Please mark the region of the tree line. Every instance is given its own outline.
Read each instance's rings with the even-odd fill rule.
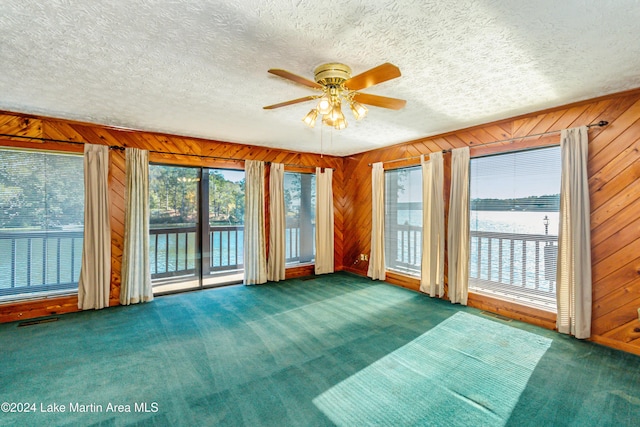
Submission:
[[[198,207],[199,169],[195,168],[164,166],[151,166],[150,171],[150,224],[195,224],[198,220]],[[234,182],[226,179],[220,171],[209,171],[209,198],[208,203],[210,224],[242,224],[244,220],[244,205],[245,183],[244,179],[239,182]]]
[[[5,150],[0,150],[0,228],[9,229],[27,229],[50,230],[60,229],[66,226],[82,226],[84,219],[84,192],[83,157],[81,156],[36,152]]]
[[[560,194],[552,194],[554,195],[532,196],[521,198],[497,199],[493,198],[473,199],[470,202],[470,209],[482,211],[531,211],[548,212],[559,211],[560,203]]]

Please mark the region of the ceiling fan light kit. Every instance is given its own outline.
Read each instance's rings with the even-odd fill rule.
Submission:
[[[404,107],[406,101],[398,99],[360,93],[357,91],[401,76],[400,70],[390,63],[386,63],[353,77],[351,75],[351,68],[341,63],[328,63],[318,66],[314,71],[314,82],[281,69],[270,69],[269,73],[279,76],[322,92],[322,94],[314,96],[309,96],[264,107],[264,109],[272,109],[310,100],[318,100],[317,105],[301,120],[312,129],[320,115],[324,124],[339,130],[346,128],[348,124],[341,108],[343,103],[348,104],[356,120],[360,120],[366,116],[368,110],[363,104],[398,110]]]

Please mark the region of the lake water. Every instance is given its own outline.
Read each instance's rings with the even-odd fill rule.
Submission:
[[[544,220],[545,216],[549,219],[549,235],[557,236],[559,212],[534,212],[472,211],[470,217],[470,230],[520,234],[545,234]],[[195,235],[188,239],[180,238],[177,243],[173,240],[167,242],[163,239],[159,239],[157,248],[158,264],[152,261],[152,273],[159,273],[194,268],[195,262]],[[235,236],[214,235],[212,241],[212,267],[220,267],[230,264],[242,263],[243,241],[242,231],[238,231],[237,242]],[[16,250],[25,254],[16,254],[16,281],[12,286],[10,282],[12,266],[11,256],[0,256],[0,289],[26,285],[26,240],[16,244]],[[32,284],[43,284],[42,263],[38,258],[42,252],[42,240],[32,243]],[[399,222],[420,226],[422,221],[422,214],[420,210],[398,211]],[[477,241],[471,241],[471,263],[470,268],[472,276],[477,275]],[[525,250],[524,258],[527,266],[535,265],[535,249],[529,241]],[[517,280],[522,280],[517,271],[522,263],[522,247],[515,247],[514,272]],[[74,275],[78,277],[80,261],[79,256],[80,252],[77,247],[74,253],[76,259],[74,263]],[[0,242],[0,253],[11,254],[10,241]],[[51,259],[48,266],[65,265],[65,259]],[[63,242],[60,254],[62,258],[71,254],[66,248],[67,243]],[[488,268],[481,266],[480,277],[488,277]],[[155,261],[156,252],[155,243],[152,238],[151,255]],[[63,272],[59,280],[65,282],[73,279]],[[527,273],[526,282],[535,281],[534,273]],[[481,252],[487,252],[486,243],[483,243]],[[418,253],[416,267],[418,272],[420,257]],[[53,272],[45,276],[55,277],[57,272]],[[296,255],[287,251],[287,258]],[[493,252],[498,254],[498,248],[493,246]],[[176,257],[176,251],[185,255]],[[50,258],[54,251],[47,251]],[[493,241],[492,245],[499,244]],[[497,274],[494,270],[492,276]]]
[[[479,247],[477,237],[471,237],[470,248],[470,277],[507,283],[511,280],[515,283],[530,288],[540,288],[549,292],[553,291],[553,281],[547,279],[555,276],[555,257],[551,258],[555,247],[548,252],[547,262],[545,265],[545,244],[529,241],[524,244],[520,241],[492,239],[482,239]],[[559,212],[486,211],[471,211],[470,216],[470,231],[477,231],[516,234],[545,235],[545,217],[549,218],[548,235],[558,236]],[[398,222],[416,226],[422,226],[421,210],[398,211]],[[414,259],[395,260],[400,263],[412,264],[406,272],[419,276],[421,255],[417,252]],[[397,244],[405,246],[403,252],[399,245],[398,254],[408,254],[409,241],[405,239]],[[491,264],[488,259],[489,245],[491,245]],[[502,260],[499,259],[500,245],[502,245]],[[420,250],[419,243],[416,249]]]
[[[488,231],[518,234],[537,234],[541,235],[545,234],[544,220],[546,216],[549,220],[548,234],[557,236],[559,227],[559,212],[544,212],[494,211],[472,211],[470,217],[470,229],[474,231]]]
[[[519,234],[545,234],[544,220],[545,216],[549,219],[548,235],[557,235],[559,226],[559,212],[533,212],[511,211],[471,211],[470,216],[470,230],[477,231],[489,231]],[[398,224],[406,224],[416,226],[422,226],[422,210],[403,210],[398,212]]]

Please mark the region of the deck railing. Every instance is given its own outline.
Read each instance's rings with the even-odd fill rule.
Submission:
[[[152,279],[164,278],[177,276],[192,275],[196,273],[196,261],[194,257],[196,252],[196,226],[190,227],[168,228],[155,228],[150,230],[150,263]],[[239,270],[244,268],[243,252],[244,230],[244,225],[221,226],[210,226],[208,242],[208,250],[203,253],[204,275],[218,273],[224,271]],[[286,262],[297,262],[300,258],[300,229],[288,227],[286,233],[288,248],[286,255]]]
[[[422,227],[405,224],[396,226],[394,232],[386,236],[387,241],[385,244],[387,253],[385,255],[387,267],[388,268],[413,275],[419,276],[421,272],[422,242]]]
[[[0,297],[10,295],[77,288],[82,258],[83,231],[63,231],[38,231],[0,232]],[[166,278],[196,274],[196,226],[191,227],[177,227],[151,228],[149,238],[151,279]],[[243,240],[244,226],[210,226],[208,251],[204,251],[203,258],[205,267],[202,274],[214,274],[224,271],[243,269]],[[300,229],[290,227],[285,230],[288,243],[287,262],[295,262],[300,260]]]
[[[236,270],[244,268],[243,258],[244,225],[236,226],[210,226],[209,251],[209,272],[217,272],[227,270]],[[208,254],[204,254],[205,258]]]
[[[556,295],[557,236],[471,231],[471,235],[469,283],[469,288],[478,292],[550,310],[555,310]]]
[[[34,231],[0,232],[0,296],[7,296],[19,294],[70,289],[76,288],[81,264],[83,236],[83,231],[75,231]]]
[[[149,247],[150,269],[152,279],[191,275],[195,274],[196,270],[196,226],[188,227],[151,228],[149,234]]]
[[[178,276],[188,276],[196,273],[197,231],[196,226],[186,227],[154,228],[150,229],[150,266],[152,279],[157,279]],[[203,254],[203,274],[210,274],[227,270],[235,270],[243,268],[243,236],[244,226],[211,226],[209,230],[208,245]]]
[[[551,289],[543,282],[555,282],[557,250],[557,236],[549,235],[515,234],[505,233],[472,231],[470,234],[471,238],[471,261],[470,278],[497,282],[502,283],[507,282],[515,286],[542,289],[547,292],[555,292],[555,289]]]
[[[555,282],[557,247],[557,236],[470,231],[470,267],[469,272],[470,286],[485,289],[492,286],[503,291],[526,292],[551,297],[555,297]],[[421,263],[422,227],[408,225],[398,225],[394,233],[387,235],[387,267],[396,270],[419,276]]]

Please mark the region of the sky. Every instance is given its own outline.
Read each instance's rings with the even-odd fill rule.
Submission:
[[[561,167],[560,146],[550,147],[475,158],[471,158],[470,173],[470,199],[487,198],[504,199],[559,194],[561,178]],[[422,198],[421,181],[421,167],[406,168],[408,172],[407,178],[401,181],[405,191],[398,195],[398,202],[421,202]]]
[[[244,170],[240,170],[220,169],[214,169],[214,171],[218,172],[227,180],[233,182],[237,182],[241,181],[245,178],[245,174]]]
[[[503,199],[557,194],[560,192],[561,170],[560,147],[549,147],[551,148],[538,149],[476,158],[471,160],[470,175],[470,199],[485,198]]]

